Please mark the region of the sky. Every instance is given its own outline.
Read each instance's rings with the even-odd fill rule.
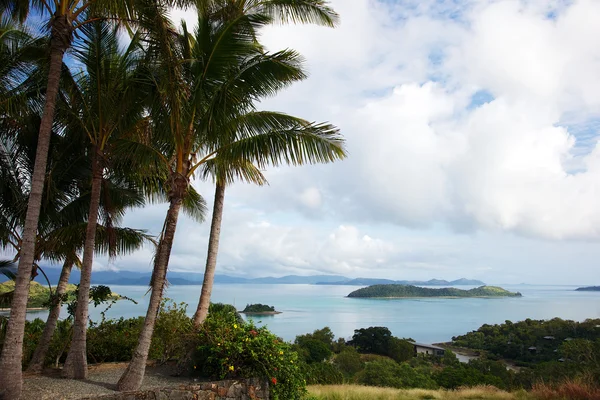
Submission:
[[[372,0],[331,0],[342,21],[336,29],[305,25],[268,27],[261,32],[261,40],[271,52],[291,47],[304,55],[310,78],[261,103],[260,108],[287,112],[317,122],[328,121],[338,126],[345,138],[349,158],[333,164],[268,169],[264,172],[271,185],[263,188],[240,183],[227,188],[217,273],[246,277],[325,274],[396,279],[441,279],[474,278],[493,283],[600,284],[600,147],[598,143],[600,124],[600,1]],[[169,270],[203,272],[210,222],[198,223],[182,217],[178,226]],[[145,249],[113,261],[98,257],[93,268],[150,271],[153,249]],[[160,230],[167,207],[163,203],[127,214],[125,225],[147,229],[156,235]],[[211,205],[214,189],[210,182],[193,182]],[[185,19],[193,26],[194,16],[189,12],[173,11],[173,20]]]

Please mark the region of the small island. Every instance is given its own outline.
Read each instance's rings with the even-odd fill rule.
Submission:
[[[241,313],[249,315],[273,315],[281,313],[281,312],[275,310],[273,306],[266,305],[258,303],[259,304],[247,304],[245,308]]]
[[[436,289],[419,287],[410,285],[389,284],[385,285],[374,285],[351,292],[347,297],[356,298],[418,298],[431,297],[454,298],[469,298],[480,297],[484,298],[495,297],[522,297],[521,293],[517,292],[511,292],[499,287],[491,286],[481,286],[473,289],[467,290],[452,288],[442,288]]]
[[[600,291],[600,286],[591,286],[587,287],[581,287],[576,289],[576,291]]]

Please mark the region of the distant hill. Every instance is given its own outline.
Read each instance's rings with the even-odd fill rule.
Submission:
[[[600,291],[600,286],[591,286],[587,287],[581,287],[576,289],[576,291]]]
[[[442,286],[465,285],[481,286],[486,284],[480,281],[462,278],[457,280],[451,281],[432,279],[428,281],[398,281],[386,279],[366,278],[360,278],[354,279],[337,275],[315,275],[305,276],[291,275],[279,277],[242,278],[225,275],[215,275],[214,283],[221,284],[307,284],[330,285],[346,285],[365,286],[377,284],[397,284],[427,286]],[[149,285],[151,273],[120,270],[118,271],[93,271],[92,276],[92,284],[115,285]],[[200,273],[192,273],[169,271],[167,275],[167,279],[171,285],[202,285],[204,275]],[[57,284],[60,274],[60,269],[53,267],[43,267],[53,285]],[[71,283],[78,283],[80,279],[80,271],[73,268],[69,281]],[[43,277],[39,276],[35,280],[44,284]],[[0,283],[4,280],[4,276],[0,274]]]
[[[493,286],[483,286],[469,290],[465,290],[453,288],[441,288],[437,289],[425,288],[409,285],[391,284],[385,285],[375,285],[353,291],[347,296],[355,298],[408,298],[431,297],[458,297],[462,298],[467,297],[522,297],[519,292],[510,292],[502,288]]]
[[[347,285],[360,286],[369,285],[392,284],[404,285],[425,286],[454,286],[461,285],[482,286],[486,284],[482,281],[463,278],[451,281],[435,279],[425,281],[389,280],[390,279],[364,278],[355,278],[357,279],[352,279],[335,282],[318,282],[315,284],[338,285]]]

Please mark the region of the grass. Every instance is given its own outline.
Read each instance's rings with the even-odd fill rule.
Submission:
[[[480,386],[455,390],[399,389],[363,386],[357,385],[315,385],[308,387],[309,395],[307,399],[314,400],[362,400],[366,399],[373,400],[417,400],[434,399],[445,400],[449,399],[514,400],[532,400],[537,398],[524,391],[511,393],[500,390],[492,386]]]

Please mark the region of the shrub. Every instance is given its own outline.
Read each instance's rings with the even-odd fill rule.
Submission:
[[[90,322],[87,335],[87,353],[88,361],[93,363],[123,361],[127,361],[131,359],[138,340],[139,334],[144,321],[144,317],[125,319],[121,317],[119,320],[105,320],[99,323]]]
[[[312,385],[318,384],[327,385],[340,384],[344,382],[344,377],[341,371],[333,364],[325,362],[316,362],[318,363],[306,364],[304,367],[304,373],[306,377],[307,384]]]
[[[347,347],[335,357],[334,362],[335,364],[342,373],[348,377],[350,377],[359,372],[363,367],[360,356],[356,350],[352,347]]]
[[[192,339],[191,332],[193,331],[191,318],[186,315],[187,308],[187,304],[182,302],[178,304],[168,299],[164,299],[161,304],[153,335],[150,353],[150,358],[155,359],[162,363],[174,358],[180,358],[186,355],[188,341]]]
[[[305,362],[309,363],[318,363],[327,360],[331,356],[332,352],[328,346],[324,343],[318,340],[314,339],[304,339],[301,345],[297,345],[300,351],[299,353],[303,356]]]
[[[300,399],[305,392],[306,383],[301,370],[297,353],[292,351],[290,346],[263,327],[257,328],[251,323],[238,322],[232,319],[230,314],[209,313],[208,317],[198,333],[198,344],[197,349],[193,357],[195,373],[203,376],[217,379],[259,377],[270,381],[272,399],[289,400]]]
[[[357,375],[359,383],[366,385],[401,388],[422,388],[431,389],[439,387],[434,380],[428,376],[420,373],[411,367],[406,363],[399,364],[389,359],[382,359],[365,364],[365,369]]]

